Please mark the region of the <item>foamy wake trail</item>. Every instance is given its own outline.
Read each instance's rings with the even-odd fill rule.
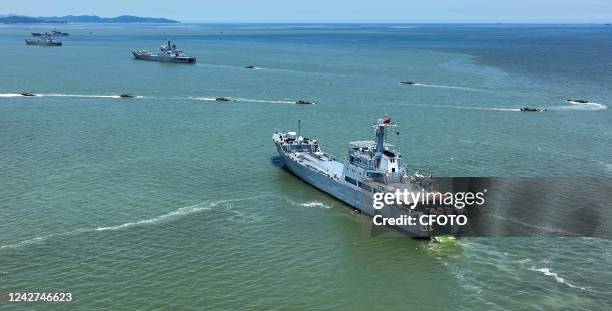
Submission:
[[[121,99],[121,95],[97,95],[75,94],[65,94],[55,93],[51,93],[49,94],[33,94],[35,98],[36,97],[63,97],[86,98],[106,98]],[[0,94],[0,98],[3,97],[31,97],[29,96],[24,96],[20,94],[6,93],[4,94]],[[146,98],[143,96],[135,96],[132,98],[139,99]]]
[[[119,230],[135,226],[156,224],[157,223],[174,218],[199,212],[204,210],[208,210],[222,202],[223,201],[211,203],[201,203],[196,205],[180,208],[179,209],[153,218],[130,222],[115,226],[101,227],[96,228],[95,231],[100,231]]]
[[[454,86],[436,85],[424,84],[416,83],[412,85],[415,86],[419,86],[436,88],[453,89],[471,91],[482,92],[486,92],[486,90],[474,88],[466,87]]]
[[[554,233],[558,233],[568,235],[575,235],[575,233],[571,232],[558,228],[539,224],[537,225],[532,224],[521,221],[517,219],[510,218],[501,216],[496,214],[492,214],[491,216],[498,219],[502,220],[506,222],[511,222],[517,225],[523,226],[525,227],[534,229],[540,232]]]
[[[577,288],[582,290],[586,290],[586,288],[582,287],[576,286],[570,283],[556,273],[555,272],[551,272],[549,268],[539,268],[533,267],[529,270],[539,272],[547,276],[553,277],[555,281],[561,284],[567,285],[568,286],[572,288]]]
[[[566,106],[554,107],[554,109],[578,110],[604,110],[609,108],[604,104],[597,103],[591,102],[583,103],[570,100],[566,101],[570,104],[570,106]]]
[[[472,110],[493,111],[507,111],[516,112],[521,110],[518,108],[511,108],[489,107],[467,106],[440,105],[432,104],[404,104],[402,105],[417,106],[429,107],[444,108],[454,109],[467,110]]]
[[[2,245],[1,244],[0,249],[11,248],[16,248],[31,244],[37,243],[38,242],[42,242],[54,237],[68,236],[71,235],[84,232],[92,231],[92,229],[77,229],[77,230],[54,234],[50,234],[33,238],[31,239],[26,240],[13,244]]]
[[[295,101],[270,100],[253,99],[228,97],[226,98],[233,100],[231,101],[244,102],[265,103],[290,104],[295,104]],[[216,101],[216,97],[190,97],[190,99],[196,100],[209,101]]]
[[[189,99],[197,100],[208,101],[216,101],[216,98],[210,97],[189,97]]]
[[[520,108],[513,108],[491,107],[465,106],[442,105],[430,104],[406,104],[404,105],[429,107],[446,108],[455,109],[470,110],[493,111],[499,111],[520,112]],[[586,103],[582,103],[571,101],[567,101],[572,105],[566,106],[545,107],[549,110],[604,110],[609,108],[604,104],[590,102]]]
[[[300,204],[301,206],[308,207],[313,207],[329,209],[333,207],[324,204],[320,202],[312,201],[313,202],[309,202]]]
[[[253,99],[239,98],[235,98],[236,101],[250,102],[265,103],[269,103],[288,104],[295,104],[295,101],[291,101],[275,100],[265,100]]]
[[[294,206],[308,207],[315,208],[319,208],[330,209],[333,207],[323,203],[315,201],[313,201],[302,203],[298,203],[286,198],[285,200],[290,204]]]
[[[14,244],[1,245],[0,249],[16,248],[31,244],[42,242],[52,238],[58,237],[75,235],[80,233],[95,232],[110,231],[126,229],[132,227],[146,225],[151,225],[175,219],[187,215],[196,213],[210,209],[221,204],[243,200],[241,199],[237,199],[233,200],[223,200],[212,202],[205,202],[190,206],[180,208],[176,210],[156,217],[124,223],[119,225],[93,228],[86,228],[60,233],[45,235],[22,241]]]
[[[473,108],[476,109],[482,110],[497,111],[516,111],[520,112],[520,108]]]
[[[32,239],[22,241],[18,243],[13,244],[9,244],[0,246],[0,249],[9,248],[13,248],[29,244],[41,241],[43,241],[54,236],[56,236],[52,234],[49,234],[51,235],[37,237]]]
[[[40,94],[40,96],[51,97],[69,97],[88,98],[120,98],[120,96],[118,95],[95,95],[75,94],[63,94],[54,93],[50,94]]]
[[[13,97],[26,97],[20,94],[6,93],[2,93],[4,94],[0,94],[0,97],[8,98]]]
[[[480,107],[460,106],[449,106],[447,107],[452,107],[456,109],[474,110],[493,111],[505,111],[520,112],[520,108],[498,108]]]
[[[205,202],[190,206],[180,208],[174,211],[152,218],[129,222],[115,226],[99,227],[89,231],[108,231],[119,230],[131,227],[143,225],[150,225],[172,220],[184,216],[200,212],[205,210],[209,210],[219,205],[229,203],[262,198],[266,196],[253,196],[253,197],[230,199],[211,202]]]

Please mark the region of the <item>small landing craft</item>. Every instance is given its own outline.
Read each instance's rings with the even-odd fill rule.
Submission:
[[[295,104],[304,105],[311,105],[315,103],[309,101],[303,100],[299,100],[295,102]]]
[[[521,110],[519,111],[524,112],[543,112],[548,110],[544,108],[528,107],[523,107],[519,109]]]
[[[573,102],[581,104],[585,104],[590,103],[590,101],[581,99],[577,99],[571,100],[573,99],[567,99],[566,101],[571,103],[572,102]]]

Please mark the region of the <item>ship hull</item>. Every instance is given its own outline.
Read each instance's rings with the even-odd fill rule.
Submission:
[[[196,62],[196,58],[194,57],[170,57],[155,55],[141,55],[134,53],[133,54],[135,59],[151,61],[164,62],[178,63],[189,64],[195,64]]]
[[[398,218],[408,214],[407,212],[398,210],[399,209],[389,206],[385,206],[381,209],[374,209],[372,195],[364,190],[342,180],[315,171],[299,163],[290,157],[282,149],[278,144],[275,144],[278,152],[282,159],[285,167],[293,174],[319,190],[324,192],[343,202],[365,214],[371,217],[379,215],[385,218]],[[391,226],[412,237],[419,238],[428,238],[435,235],[447,234],[451,233],[434,230],[428,230],[418,224],[413,225],[401,225]]]
[[[39,41],[31,40],[25,40],[26,44],[26,45],[30,45],[49,46],[62,46],[62,42],[51,42],[51,43]]]

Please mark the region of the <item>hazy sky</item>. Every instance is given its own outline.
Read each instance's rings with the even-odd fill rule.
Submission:
[[[35,16],[92,14],[108,17],[126,14],[144,16],[173,18],[183,21],[214,22],[227,21],[262,22],[410,22],[607,22],[612,21],[612,0],[377,0],[201,0],[164,0],[0,0],[0,14],[10,13]]]

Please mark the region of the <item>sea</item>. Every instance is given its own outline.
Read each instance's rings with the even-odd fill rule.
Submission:
[[[612,27],[602,24],[367,24],[70,24],[62,25],[0,25],[0,292],[71,292],[75,299],[69,303],[0,303],[3,310],[612,310],[612,241],[596,237],[472,237],[438,243],[394,235],[373,236],[364,229],[372,221],[282,169],[270,136],[277,131],[300,130],[302,135],[319,139],[322,149],[342,160],[350,141],[373,139],[371,124],[380,118],[391,117],[399,134],[390,136],[410,173],[417,170],[436,176],[536,177],[612,177]],[[168,40],[198,61],[194,66],[133,60],[131,50],[156,50]],[[26,46],[24,40],[33,32],[49,31],[56,27],[69,33],[62,47]],[[544,107],[547,112],[519,112],[520,107]],[[232,102],[214,101],[218,97],[234,98]],[[315,105],[296,105],[301,98]],[[134,94],[135,98],[119,98],[122,93]]]

